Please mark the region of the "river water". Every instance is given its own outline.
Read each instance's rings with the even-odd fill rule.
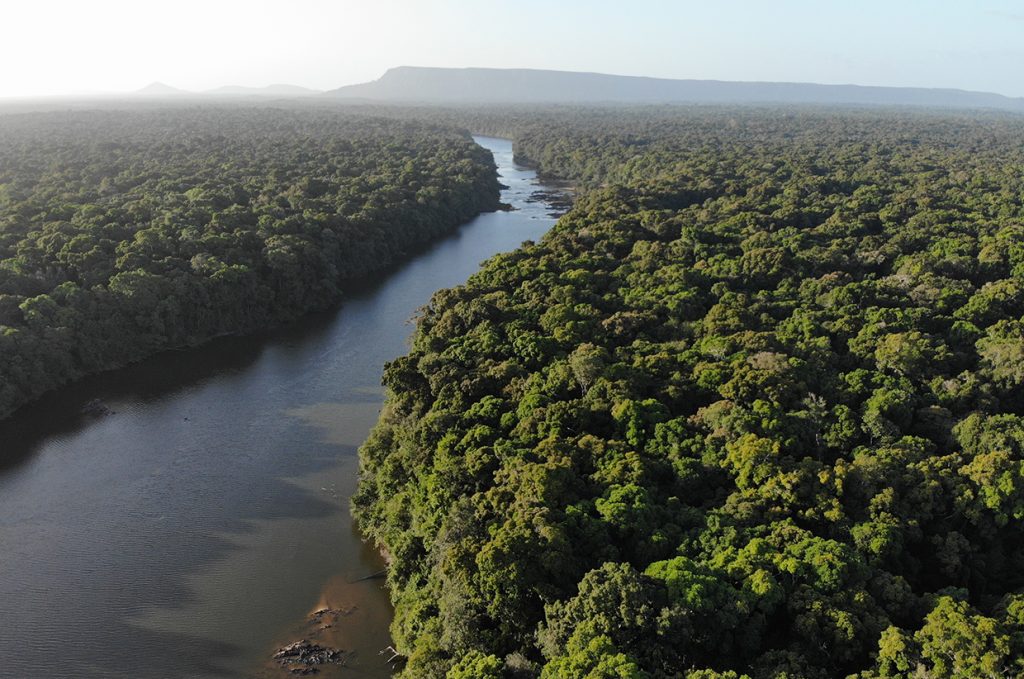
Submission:
[[[261,337],[226,338],[197,349],[162,354],[140,364],[78,382],[25,409],[0,426],[0,677],[224,677],[283,676],[267,659],[276,646],[305,637],[352,652],[338,677],[383,677],[391,674],[378,652],[390,644],[388,628],[392,613],[381,579],[361,579],[384,568],[378,555],[361,541],[347,512],[357,475],[357,448],[375,421],[383,396],[380,384],[383,363],[406,352],[413,316],[435,290],[460,284],[489,256],[538,238],[554,224],[547,204],[530,199],[540,187],[533,172],[513,164],[510,141],[477,137],[494,154],[505,189],[501,198],[517,210],[484,214],[389,273],[355,287],[338,309]],[[83,405],[98,397],[114,414],[103,416],[81,414]],[[316,626],[308,621],[310,613],[325,606],[341,612]]]

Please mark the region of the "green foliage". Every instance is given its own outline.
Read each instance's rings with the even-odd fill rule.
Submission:
[[[384,267],[414,247],[439,236],[484,209],[496,208],[498,189],[492,157],[465,135],[437,127],[328,112],[228,108],[142,112],[84,112],[2,116],[0,131],[0,418],[46,391],[85,374],[120,366],[162,349],[200,343],[218,335],[257,330],[336,303],[345,282]]]
[[[984,366],[991,370],[992,376],[998,384],[1009,387],[1017,387],[1024,383],[1024,323],[1018,320],[1003,319],[994,324],[985,337],[977,341],[977,349],[984,362]]]
[[[578,677],[582,679],[649,679],[650,675],[639,668],[636,662],[616,649],[608,637],[602,635],[590,636],[587,628],[582,628],[573,634],[568,641],[565,655],[554,660],[546,665],[540,675],[541,679],[561,679],[569,677]]]
[[[544,677],[680,677],[1021,676],[1024,569],[1024,329],[1024,229],[1024,122],[1009,116],[655,107],[649,109],[401,112],[514,134],[517,157],[588,189],[543,240],[492,260],[463,287],[438,293],[424,313],[409,355],[387,368],[388,407],[361,453],[361,483],[352,504],[363,531],[394,557],[388,580],[397,606],[396,639],[403,648],[428,647],[436,662],[456,662],[472,650],[496,658],[523,657]]]
[[[445,675],[445,679],[503,679],[504,662],[492,655],[485,655],[478,651],[470,651],[457,662]]]
[[[1016,608],[1010,609],[1005,619],[1001,620],[979,615],[964,601],[942,595],[925,618],[923,626],[911,635],[894,627],[887,629],[880,638],[877,671],[879,677],[907,677],[926,676],[938,679],[970,679],[1016,677],[1024,675],[1024,648],[1020,643],[1024,628],[1020,627],[1020,620],[1015,618]]]

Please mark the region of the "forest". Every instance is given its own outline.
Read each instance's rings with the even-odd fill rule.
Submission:
[[[342,111],[231,107],[5,114],[0,125],[0,418],[68,380],[133,362],[161,350],[198,344],[220,335],[260,330],[336,303],[347,281],[380,269],[483,211],[497,208],[499,188],[491,155],[462,133],[430,123],[389,120]]]
[[[437,292],[421,315],[409,353],[386,366],[387,405],[361,454],[361,479],[352,507],[362,529],[388,558],[396,647],[408,657],[401,677],[694,679],[878,677],[1024,677],[1024,119],[1008,115],[876,110],[688,108],[396,112],[514,136],[517,159],[586,188],[577,204],[541,241],[492,259],[463,286]]]

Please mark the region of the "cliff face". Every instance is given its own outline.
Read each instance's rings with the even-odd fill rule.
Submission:
[[[328,91],[327,96],[375,100],[453,103],[499,103],[506,102],[529,103],[706,103],[831,104],[925,106],[952,108],[990,108],[1024,112],[1024,101],[996,94],[947,89],[907,88],[760,82],[732,82],[708,80],[680,80],[543,70],[470,68],[460,69],[412,67],[405,66],[388,70],[379,80]]]

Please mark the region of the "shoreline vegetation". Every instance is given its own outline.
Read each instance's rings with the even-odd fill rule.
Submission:
[[[387,120],[346,112],[234,107],[145,111],[95,111],[5,115],[0,141],[0,419],[56,387],[83,376],[127,365],[160,351],[198,345],[222,335],[242,334],[285,323],[339,301],[345,282],[381,269],[483,212],[498,209],[498,184],[492,157],[464,134],[430,123]]]
[[[321,102],[302,106],[171,107],[4,115],[0,133],[0,417],[70,380],[223,335],[257,331],[336,304],[347,283],[391,264],[484,211],[502,210],[494,160],[466,131],[513,139],[516,161],[575,190],[573,205],[544,238],[492,258],[463,285],[437,291],[419,317],[409,352],[385,366],[386,404],[359,454],[359,486],[350,506],[360,530],[387,557],[395,658],[405,660],[399,677],[705,679],[1024,676],[1024,182],[1024,117],[1001,113],[810,107],[638,106],[343,106]],[[315,641],[279,649],[282,668],[340,665],[345,657]],[[307,624],[332,625],[344,608],[325,606]]]
[[[534,112],[419,110],[418,114],[514,137],[517,158],[586,189],[572,210],[541,241],[493,258],[463,286],[437,292],[419,320],[410,352],[386,367],[387,404],[361,452],[361,478],[352,508],[362,531],[392,557],[387,579],[396,609],[392,638],[409,661],[400,676],[463,679],[594,677],[718,679],[800,677],[1016,676],[1024,671],[1024,534],[1024,404],[1021,400],[1024,299],[1022,118],[1009,115],[866,110],[625,108],[592,110],[562,107]]]

